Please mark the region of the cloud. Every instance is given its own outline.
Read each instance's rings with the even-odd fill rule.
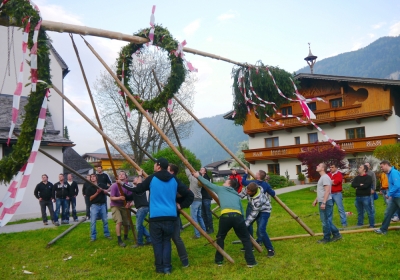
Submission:
[[[200,26],[200,19],[196,19],[196,20],[192,22],[183,29],[183,32],[186,34],[184,35],[189,35],[187,36],[194,34]]]
[[[375,34],[371,33],[368,34],[369,38],[374,38],[375,36]]]
[[[393,24],[390,28],[389,36],[396,36],[400,35],[400,22],[396,22],[398,23]]]
[[[216,18],[220,21],[224,21],[235,18],[236,17],[236,13],[232,11],[230,11],[228,12],[220,15]]]
[[[46,4],[47,1],[43,1],[39,0],[40,1],[36,1],[41,13],[42,18],[46,20],[61,22],[65,22],[70,24],[83,25],[83,22],[82,22],[80,17],[76,15],[67,12],[63,7],[56,5]]]
[[[375,30],[380,28],[386,24],[385,22],[380,22],[380,23],[373,25],[372,26],[373,30],[374,28]]]
[[[362,44],[361,42],[357,42],[353,44],[352,51],[355,51],[361,48]]]

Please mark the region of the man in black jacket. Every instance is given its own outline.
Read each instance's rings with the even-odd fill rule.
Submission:
[[[54,222],[58,222],[59,215],[60,209],[60,205],[62,210],[61,217],[62,224],[68,224],[69,222],[67,219],[67,211],[68,201],[70,197],[70,193],[69,186],[65,181],[64,183],[64,176],[61,172],[61,174],[59,174],[59,182],[55,183],[53,187],[53,192],[52,199],[53,197],[53,202],[56,202],[56,210],[54,213]]]
[[[90,218],[90,197],[86,195],[86,193],[87,189],[92,185],[87,182],[85,182],[82,189],[82,195],[84,196],[86,208],[86,219],[89,220]],[[90,181],[90,174],[89,174],[87,175],[86,176],[86,180]]]
[[[49,210],[51,219],[54,223],[53,219],[54,217],[54,213],[52,201],[52,192],[53,184],[50,182],[48,182],[48,177],[45,173],[42,176],[42,182],[38,183],[34,191],[35,198],[36,197],[39,201],[39,203],[41,207],[42,218],[44,225],[48,225],[48,221],[46,211],[46,205],[48,209]],[[54,225],[59,225],[58,222]]]
[[[69,187],[70,193],[70,198],[68,202],[67,209],[67,219],[69,222],[70,212],[70,208],[72,208],[72,215],[75,222],[78,222],[78,219],[76,209],[76,197],[77,197],[79,193],[79,189],[77,183],[74,181],[71,173],[68,173],[67,176],[67,183]]]
[[[368,169],[367,165],[360,165],[358,169],[359,175],[355,177],[352,183],[352,187],[356,189],[356,196],[355,205],[357,209],[358,213],[358,221],[357,225],[362,227],[364,218],[364,211],[366,211],[369,219],[370,228],[374,228],[375,220],[373,211],[370,199],[371,193],[371,189],[373,182],[371,176],[367,175]]]
[[[179,209],[190,206],[190,197],[188,194],[189,190],[183,184],[167,171],[168,165],[168,161],[164,158],[158,158],[154,165],[154,173],[148,177],[142,182],[142,178],[143,170],[139,171],[138,184],[136,188],[130,188],[129,190],[136,193],[142,193],[148,190],[150,191],[149,202],[149,208],[150,234],[152,242],[155,259],[156,273],[170,274],[172,269],[171,260],[171,239],[174,229],[174,224],[177,218],[177,206]],[[175,203],[177,194],[187,198],[180,204]]]
[[[214,233],[213,221],[211,209],[211,204],[212,198],[205,188],[201,188],[202,200],[202,218],[203,218],[207,233],[210,234]],[[201,176],[209,181],[211,181],[209,177],[205,168],[206,167],[202,167],[199,172]]]

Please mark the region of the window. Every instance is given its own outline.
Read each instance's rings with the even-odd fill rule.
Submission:
[[[296,175],[297,175],[301,173],[301,165],[296,165]]]
[[[287,107],[281,108],[281,111],[282,115],[292,115],[292,107],[290,106],[291,107]]]
[[[312,111],[316,111],[316,102],[312,102],[307,104],[310,110]]]
[[[277,147],[279,146],[279,139],[278,137],[275,137],[271,138],[265,138],[265,146],[266,148]]]
[[[300,137],[294,137],[295,143],[295,145],[300,145]]]
[[[340,98],[331,100],[330,101],[331,108],[337,108],[342,107],[342,100],[343,99]]]
[[[268,164],[268,173],[271,173],[276,175],[280,175],[280,171],[279,164]]]
[[[350,139],[365,138],[365,127],[357,127],[359,128],[354,128],[346,129],[346,139]]]
[[[348,160],[349,165],[348,163],[348,165],[350,169],[356,169],[358,168],[357,163],[357,159],[355,158],[351,158],[349,159]]]
[[[308,136],[308,142],[310,143],[314,143],[318,142],[318,134],[316,133],[309,133]]]
[[[8,156],[10,153],[11,155],[11,153],[13,149],[13,144],[10,144],[10,146],[7,146],[7,144],[3,144],[2,146],[3,156],[4,157]]]

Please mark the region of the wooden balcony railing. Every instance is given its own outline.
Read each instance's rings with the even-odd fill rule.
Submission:
[[[317,142],[317,143],[286,146],[277,147],[269,148],[261,148],[255,149],[243,150],[245,158],[248,162],[253,163],[260,160],[277,160],[281,158],[296,158],[299,153],[306,152],[311,149],[317,146],[330,146],[331,144],[327,142]],[[400,135],[394,134],[392,135],[380,136],[355,139],[342,140],[336,141],[343,150],[348,154],[356,154],[362,152],[369,152],[374,150],[378,146],[397,143]]]

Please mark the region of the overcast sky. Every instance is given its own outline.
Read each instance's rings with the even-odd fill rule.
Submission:
[[[34,0],[41,10],[43,19],[81,25],[132,34],[143,28],[148,28],[152,5],[156,4],[155,22],[168,28],[172,35],[179,41],[186,40],[188,47],[222,56],[235,61],[253,63],[261,59],[265,64],[282,67],[291,73],[307,65],[304,59],[308,54],[308,42],[311,42],[312,53],[320,59],[359,49],[384,36],[398,36],[400,32],[400,1],[328,1],[219,1],[215,0],[193,1],[176,0],[172,1],[140,1],[128,0],[120,1],[90,0],[79,1],[51,0]],[[195,116],[202,118],[224,113],[232,109],[231,76],[232,64],[186,53],[186,57],[199,70],[194,109]],[[55,48],[65,61],[71,71],[64,80],[64,91],[89,117],[94,118],[87,93],[68,34],[48,32]],[[67,103],[65,109],[65,123],[68,127],[71,138],[76,145],[75,149],[81,154],[93,151],[103,146],[101,138]],[[120,49],[126,42],[93,37],[86,38],[110,65],[114,62]],[[75,36],[91,87],[103,68],[79,38]]]

